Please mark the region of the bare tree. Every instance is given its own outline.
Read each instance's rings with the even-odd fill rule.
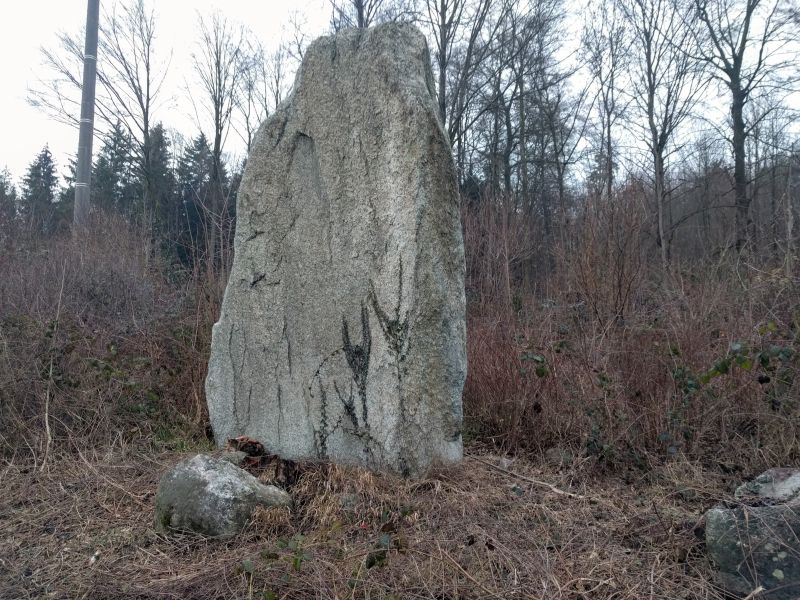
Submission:
[[[286,45],[282,44],[272,52],[267,52],[261,43],[254,38],[251,33],[245,32],[238,56],[237,73],[238,71],[235,104],[236,118],[232,120],[232,126],[245,144],[246,150],[249,154],[257,130],[266,117],[278,108],[288,91],[290,74],[289,55]]]
[[[208,264],[210,269],[217,264],[226,264],[222,232],[226,229],[224,221],[228,211],[224,203],[230,200],[224,189],[225,181],[222,153],[232,121],[232,114],[235,109],[240,78],[241,50],[244,33],[242,26],[230,24],[220,13],[215,13],[208,21],[200,17],[199,22],[200,35],[197,52],[193,54],[194,69],[204,94],[200,104],[208,121],[203,121],[198,113],[198,122],[210,122],[212,130],[212,162],[209,188],[211,196],[207,212],[211,222]]]
[[[625,102],[620,97],[620,77],[627,59],[625,27],[615,4],[600,0],[599,4],[590,13],[583,34],[583,47],[587,66],[597,91],[597,106],[600,124],[599,141],[596,156],[597,161],[595,186],[597,192],[609,199],[612,195],[616,165],[616,154],[614,144],[614,130],[625,109]]]
[[[143,0],[136,0],[130,4],[104,14],[100,24],[97,79],[100,86],[94,102],[98,117],[110,128],[118,121],[133,140],[133,152],[142,181],[142,203],[143,223],[150,227],[155,225],[158,197],[154,192],[155,178],[153,160],[152,129],[155,123],[153,115],[167,71],[167,66],[156,59],[156,26],[153,12],[147,9]],[[50,77],[40,82],[40,87],[29,90],[28,102],[62,122],[77,126],[76,114],[82,85],[79,75],[84,58],[84,53],[78,37],[63,32],[59,37],[59,48],[52,50],[42,49]]]
[[[292,59],[296,68],[302,63],[303,56],[308,45],[309,41],[306,31],[309,26],[306,17],[298,11],[295,11],[290,14],[288,22],[290,29],[288,34],[284,30],[284,42],[281,46],[284,51],[284,60]]]
[[[734,188],[736,209],[735,228],[735,246],[738,252],[745,249],[751,236],[750,199],[748,194],[747,155],[746,140],[755,124],[747,120],[745,107],[758,92],[781,84],[780,77],[792,63],[783,53],[789,43],[788,30],[791,23],[791,14],[781,10],[781,0],[693,0],[694,47],[688,51],[690,55],[708,65],[714,78],[726,87],[730,93],[731,143],[734,161]]]
[[[269,113],[269,107],[267,97],[268,80],[265,59],[265,52],[263,47],[249,31],[244,37],[237,60],[238,83],[235,99],[235,107],[238,118],[233,121],[232,125],[244,143],[249,155],[256,129]]]
[[[564,15],[562,2],[543,0],[530,7],[524,5],[521,11],[516,11],[520,20],[516,42],[518,49],[511,66],[518,91],[517,109],[519,125],[518,175],[523,204],[531,210],[537,203],[544,219],[545,232],[549,237],[553,230],[553,178],[555,178],[555,198],[564,217],[565,174],[574,152],[574,132],[579,110],[572,113],[573,104],[566,99],[567,94],[566,83],[574,73],[574,69],[565,69],[556,58],[564,38],[561,26]],[[531,185],[530,167],[535,167],[535,184]]]
[[[692,34],[678,8],[668,0],[620,0],[621,11],[631,36],[632,57],[629,69],[630,78],[628,87],[633,103],[645,119],[631,119],[635,129],[642,130],[650,156],[652,182],[655,201],[658,233],[657,240],[660,247],[662,264],[665,271],[669,269],[672,226],[670,203],[671,191],[667,183],[667,158],[676,149],[671,146],[676,131],[691,114],[704,83],[702,71],[694,60],[681,50],[689,43]]]
[[[550,161],[555,172],[560,229],[563,235],[568,222],[566,178],[568,170],[580,160],[580,147],[585,138],[590,113],[593,107],[590,87],[588,84],[581,87],[571,95],[567,93],[565,86],[559,85],[547,86],[535,97],[543,127],[548,137],[549,153],[543,160]],[[548,206],[547,211],[552,212]]]
[[[265,65],[266,69],[266,75],[264,99],[266,103],[271,104],[271,109],[275,110],[283,101],[291,87],[290,80],[292,73],[290,69],[289,62],[290,55],[286,46],[282,43],[277,49],[268,55]]]
[[[335,31],[347,28],[366,28],[385,21],[409,20],[415,14],[415,0],[330,0],[332,10],[331,27]]]
[[[447,102],[446,94],[447,86],[447,69],[451,62],[453,48],[459,34],[467,2],[466,0],[426,0],[428,22],[432,30],[435,44],[435,59],[438,77],[438,101],[441,121],[446,124]],[[486,11],[480,11],[477,16],[481,16]]]
[[[427,18],[421,21],[427,25],[434,40],[439,112],[454,148],[459,175],[462,181],[465,175],[470,131],[486,112],[491,109],[496,98],[498,73],[508,66],[508,62],[493,60],[490,65],[489,57],[499,50],[506,50],[496,43],[508,22],[511,3],[506,1],[478,0],[471,2],[467,0],[426,0]],[[513,52],[505,52],[506,57],[514,56]],[[505,87],[509,82],[505,81],[501,87]]]

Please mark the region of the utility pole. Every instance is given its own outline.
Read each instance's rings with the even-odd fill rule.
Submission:
[[[100,0],[88,0],[87,12],[81,109],[74,205],[73,224],[73,231],[76,236],[79,230],[87,227],[90,204],[90,186],[92,162],[92,148],[94,129],[95,94]]]

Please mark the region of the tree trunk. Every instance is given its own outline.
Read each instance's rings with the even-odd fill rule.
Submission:
[[[438,62],[439,71],[438,94],[439,111],[443,127],[446,127],[446,76],[447,66],[446,62],[447,58],[448,29],[446,8],[446,0],[440,0],[439,5],[439,52],[440,54]]]
[[[795,159],[794,144],[792,144],[788,162],[786,187],[784,192],[785,200],[786,232],[786,242],[785,271],[786,277],[790,279],[793,277],[794,245],[794,212],[792,204],[792,166]]]
[[[735,247],[738,252],[742,252],[747,246],[749,239],[749,200],[747,192],[746,151],[745,143],[746,137],[745,132],[744,109],[745,94],[737,88],[733,90],[733,99],[731,107],[733,134],[734,178],[735,202],[736,209],[735,220]]]
[[[527,210],[530,204],[529,191],[529,177],[527,159],[526,111],[525,106],[525,98],[524,75],[521,66],[518,76],[519,101],[518,102],[519,124],[519,153],[522,202]]]

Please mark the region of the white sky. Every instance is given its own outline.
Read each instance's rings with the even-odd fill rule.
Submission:
[[[65,171],[68,157],[76,152],[78,135],[77,130],[51,120],[42,112],[28,105],[26,98],[29,88],[48,75],[42,64],[41,47],[56,48],[58,32],[80,33],[85,24],[87,0],[26,0],[19,2],[0,0],[0,47],[2,83],[0,87],[0,112],[3,116],[3,129],[0,138],[0,170],[7,167],[16,181],[20,180],[28,165],[45,144],[49,144],[61,172]],[[159,59],[171,60],[164,92],[164,102],[154,117],[190,137],[196,134],[195,118],[190,114],[191,102],[179,101],[192,77],[191,56],[197,36],[197,14],[210,15],[217,9],[231,21],[242,23],[252,30],[267,48],[277,46],[288,27],[292,13],[299,12],[308,21],[304,31],[312,39],[323,32],[329,21],[330,13],[328,0],[148,0],[145,5],[155,8]],[[228,141],[230,151],[240,152],[238,136],[231,131]],[[101,0],[101,11],[111,9],[114,0]]]

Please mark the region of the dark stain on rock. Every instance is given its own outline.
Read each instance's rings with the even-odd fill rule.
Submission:
[[[401,259],[399,267],[399,286],[397,303],[393,311],[395,315],[391,316],[380,306],[373,286],[371,287],[370,294],[370,300],[375,313],[384,336],[389,346],[397,361],[401,362],[405,360],[408,347],[408,340],[409,322],[408,313],[402,319],[400,313],[403,291],[403,265]]]
[[[365,426],[368,427],[367,396],[367,381],[369,369],[369,363],[371,348],[371,336],[368,309],[362,302],[361,309],[361,344],[355,344],[351,341],[348,322],[343,315],[342,322],[342,334],[343,350],[361,401],[362,417]]]

